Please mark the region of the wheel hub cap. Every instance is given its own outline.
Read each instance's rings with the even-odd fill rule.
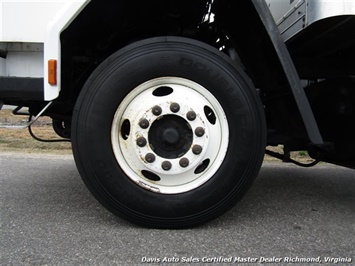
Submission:
[[[165,144],[172,146],[176,145],[179,141],[180,140],[180,136],[179,131],[172,127],[168,127],[170,128],[165,129],[162,135],[162,139]]]
[[[150,146],[156,154],[164,158],[173,159],[177,158],[185,154],[190,148],[192,144],[193,140],[193,134],[191,129],[189,125],[186,120],[176,115],[166,115],[161,118],[156,120],[152,125],[150,129],[148,134]]]

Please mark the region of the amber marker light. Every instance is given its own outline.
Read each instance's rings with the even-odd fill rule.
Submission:
[[[56,85],[57,85],[57,60],[51,59],[52,60],[48,60],[48,83],[53,86]]]

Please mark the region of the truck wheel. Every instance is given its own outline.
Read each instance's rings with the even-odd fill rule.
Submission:
[[[194,226],[214,219],[232,207],[244,194],[251,185],[261,166],[265,147],[265,121],[262,106],[253,86],[241,69],[226,56],[213,48],[201,42],[179,37],[160,37],[137,42],[118,51],[102,63],[94,72],[86,83],[79,97],[74,111],[72,139],[74,156],[80,173],[85,183],[95,197],[108,209],[119,216],[139,225],[158,228],[182,228]]]

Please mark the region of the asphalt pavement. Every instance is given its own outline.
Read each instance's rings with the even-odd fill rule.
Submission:
[[[200,227],[186,230],[155,230],[138,227],[116,217],[104,209],[90,194],[81,180],[72,157],[60,155],[40,155],[0,153],[0,265],[188,265],[324,265],[355,265],[355,170],[323,164],[310,169],[304,169],[292,165],[271,162],[264,165],[253,187],[237,206],[220,218]]]

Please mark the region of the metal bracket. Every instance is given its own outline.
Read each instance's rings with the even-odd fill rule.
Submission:
[[[29,127],[36,122],[43,113],[51,106],[53,102],[51,101],[34,117],[34,119],[25,124],[21,125],[12,125],[0,124],[0,128],[13,129],[25,129]],[[23,108],[21,107],[17,107],[13,112],[14,114],[23,115],[31,115],[28,113],[24,113],[18,112]]]
[[[272,42],[279,59],[287,78],[300,113],[302,117],[303,121],[309,137],[313,144],[321,145],[325,143],[324,142],[319,130],[318,126],[309,102],[302,85],[298,74],[294,64],[285,44],[282,38],[275,22],[267,5],[265,1],[255,0],[250,0],[253,2],[254,6],[258,13],[261,20],[265,27]]]

